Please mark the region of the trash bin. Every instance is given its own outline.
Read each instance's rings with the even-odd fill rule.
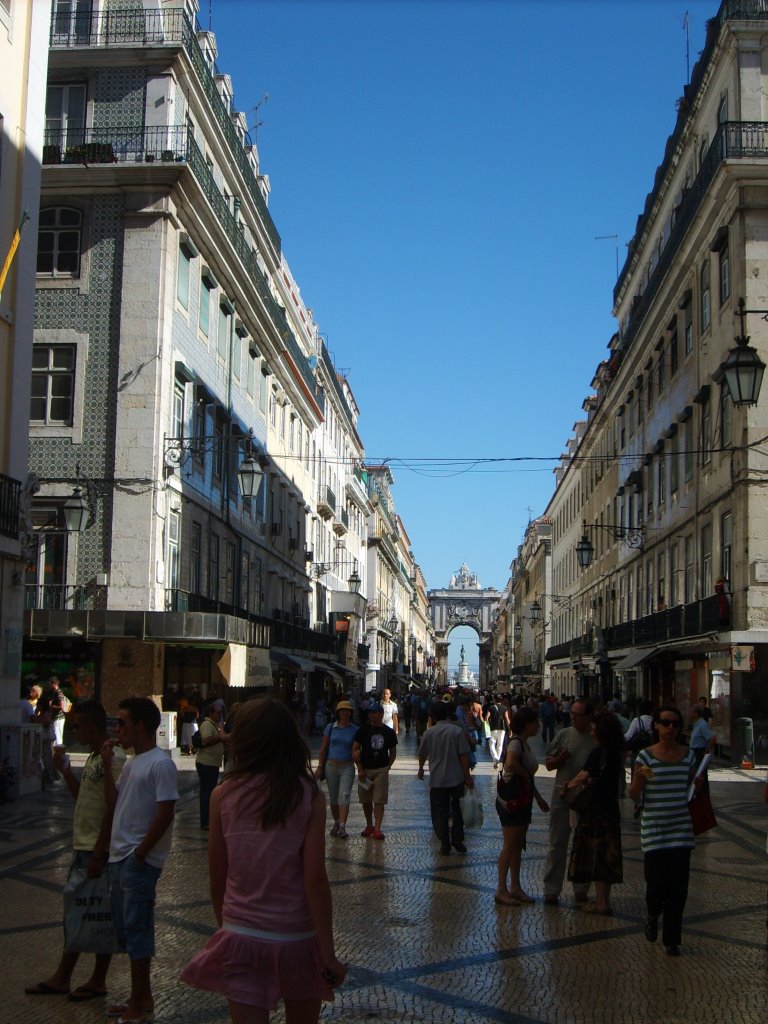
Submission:
[[[753,719],[746,717],[734,719],[734,732],[733,755],[734,763],[741,764],[745,759],[754,763],[754,742]]]

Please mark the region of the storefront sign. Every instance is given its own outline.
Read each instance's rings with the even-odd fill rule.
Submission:
[[[756,668],[754,647],[750,645],[735,645],[731,647],[732,671],[745,672],[754,672]]]
[[[219,669],[230,687],[259,687],[263,688],[272,686],[272,677],[269,653],[265,648],[249,648],[242,644],[230,643],[217,664]]]

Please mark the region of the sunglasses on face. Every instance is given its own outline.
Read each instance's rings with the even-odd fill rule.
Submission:
[[[677,728],[682,728],[682,723],[680,720],[664,719],[659,719],[657,724],[664,727]]]

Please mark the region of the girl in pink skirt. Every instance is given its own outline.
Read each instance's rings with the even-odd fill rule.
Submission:
[[[182,972],[181,980],[195,987],[222,994],[228,1001],[233,1024],[268,1024],[269,1014],[283,998],[287,1024],[317,1024],[322,1000],[334,1000],[333,989],[343,981],[347,967],[336,958],[334,949],[331,894],[325,866],[325,801],[309,768],[309,752],[287,707],[275,699],[266,698],[243,703],[235,722],[229,746],[231,765],[222,784],[213,791],[210,808],[209,865],[211,899],[219,929]]]

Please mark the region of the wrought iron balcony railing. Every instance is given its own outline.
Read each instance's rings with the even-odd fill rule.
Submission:
[[[227,141],[233,160],[242,175],[250,196],[256,207],[268,238],[277,256],[281,254],[281,240],[262,193],[254,169],[250,163],[242,141],[231,120],[231,110],[221,97],[214,76],[219,70],[207,62],[197,39],[198,26],[192,23],[181,6],[161,11],[136,8],[71,13],[62,5],[54,11],[51,22],[50,43],[52,49],[79,47],[112,48],[122,46],[183,46],[194,68],[218,125]]]
[[[609,650],[619,650],[624,648],[650,646],[727,630],[731,628],[730,606],[719,593],[700,600],[679,605],[609,627],[604,630],[605,647]],[[570,654],[578,653],[575,645],[579,642],[578,638],[548,648],[546,659],[552,661]]]
[[[169,126],[140,128],[134,127],[109,127],[54,130],[46,130],[44,135],[43,165],[64,164],[161,163],[184,163],[187,159],[187,126]]]
[[[259,615],[232,604],[223,602],[198,594],[176,588],[165,590],[165,609],[170,612],[199,612],[230,615],[250,622],[253,628],[252,642],[259,646],[284,648],[316,654],[338,654],[338,642],[336,636],[329,632],[323,632],[296,623],[292,614],[283,619],[281,610],[275,609],[274,617]]]
[[[20,482],[10,477],[0,474],[0,535],[15,539],[19,537],[19,513],[21,486]]]
[[[285,311],[274,298],[267,284],[254,252],[249,246],[225,198],[218,188],[212,172],[195,140],[188,135],[187,144],[187,160],[218,220],[247,271],[258,294],[273,321],[280,336],[307,387],[322,411],[324,411],[324,397],[306,357],[297,343],[288,323]]]
[[[88,611],[105,610],[107,606],[107,596],[108,588],[104,586],[81,586],[46,584],[25,584],[24,605],[26,610],[61,611],[65,610]]]
[[[273,297],[258,262],[230,208],[228,199],[222,194],[202,153],[185,125],[152,127],[120,126],[45,131],[42,162],[46,165],[85,164],[121,164],[184,163],[189,165],[227,238],[239,257],[284,346],[306,386],[323,412],[325,402],[324,395],[308,362],[289,326],[285,311]]]
[[[53,48],[82,46],[157,45],[181,42],[183,26],[186,17],[182,7],[172,8],[165,11],[145,10],[141,8],[94,10],[88,11],[72,10],[73,5],[55,4],[50,27],[50,44]]]
[[[630,347],[674,259],[719,167],[726,160],[768,158],[768,122],[726,122],[719,126],[694,181],[684,195],[675,215],[669,238],[661,254],[642,295],[636,296],[631,308],[630,319],[621,337],[619,352],[623,353]],[[615,290],[615,298],[626,275],[623,271]],[[768,12],[763,16],[768,20]]]
[[[350,424],[354,424],[354,420],[348,403],[338,378],[337,373],[325,343],[321,340],[321,348],[320,355],[325,371],[326,375],[330,380],[331,384],[339,402]]]

